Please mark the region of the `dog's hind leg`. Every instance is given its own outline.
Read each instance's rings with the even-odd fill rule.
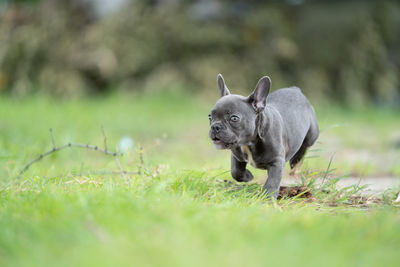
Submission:
[[[296,153],[290,160],[290,168],[293,169],[301,160],[305,154],[307,149],[307,145],[306,147],[305,142],[304,140],[303,143],[300,148]]]
[[[307,148],[313,145],[318,137],[319,133],[318,125],[316,123],[312,123],[303,142],[301,146],[294,156],[290,159],[290,166],[292,170],[300,161],[301,161],[305,154],[307,150]]]

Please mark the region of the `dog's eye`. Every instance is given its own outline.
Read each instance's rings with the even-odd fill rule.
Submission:
[[[239,121],[239,117],[235,115],[232,115],[230,118],[230,119],[232,122],[236,122]]]

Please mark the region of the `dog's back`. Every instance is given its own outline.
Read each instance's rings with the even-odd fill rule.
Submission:
[[[288,136],[288,144],[289,150],[287,154],[287,160],[292,158],[298,152],[302,146],[308,147],[314,144],[319,134],[319,129],[315,114],[311,105],[307,99],[298,87],[292,87],[280,89],[270,94],[267,98],[267,105],[275,108],[280,114],[284,122],[286,132]],[[305,137],[299,139],[295,137]]]

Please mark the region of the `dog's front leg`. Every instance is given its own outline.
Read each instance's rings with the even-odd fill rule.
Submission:
[[[267,171],[268,169],[268,178],[266,182],[263,187],[264,191],[264,194],[270,197],[274,197],[276,199],[278,195],[281,181],[282,179],[285,160],[280,158],[268,166]]]
[[[252,180],[253,178],[253,176],[250,171],[246,169],[246,167],[247,163],[245,162],[238,161],[232,153],[231,158],[231,174],[233,178],[237,181],[242,182],[247,182]]]

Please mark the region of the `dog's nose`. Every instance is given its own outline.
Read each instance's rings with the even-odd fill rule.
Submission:
[[[222,129],[222,125],[221,125],[217,123],[217,124],[212,125],[211,127],[212,131],[215,131],[213,132],[217,133]]]

